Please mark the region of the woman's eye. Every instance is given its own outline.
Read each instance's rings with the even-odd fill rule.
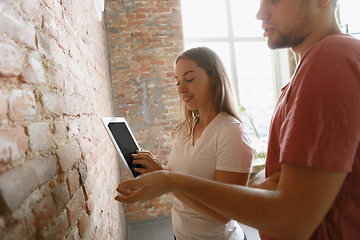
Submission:
[[[175,83],[176,86],[179,86],[180,84],[180,82]]]
[[[190,79],[186,81],[191,82],[195,79]]]

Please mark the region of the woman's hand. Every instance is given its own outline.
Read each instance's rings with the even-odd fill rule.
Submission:
[[[137,154],[132,154],[135,160],[132,162],[135,164],[139,164],[143,166],[145,168],[135,168],[134,170],[140,173],[146,174],[151,172],[160,170],[164,170],[159,161],[153,156],[151,152],[144,150],[137,150]]]

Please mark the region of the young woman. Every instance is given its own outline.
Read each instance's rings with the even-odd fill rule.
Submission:
[[[251,168],[254,151],[240,119],[239,106],[232,87],[231,81],[228,77],[224,66],[217,54],[208,47],[192,48],[178,56],[175,63],[175,79],[180,101],[183,118],[181,123],[175,130],[175,135],[173,147],[169,162],[170,171],[183,173],[220,182],[246,186]],[[178,240],[197,239],[214,239],[242,240],[247,238],[236,221],[224,217],[196,200],[178,192],[172,192],[175,196],[172,213],[173,226],[175,235]],[[162,169],[155,157],[148,151],[139,151],[134,157],[134,163],[143,165],[146,169],[138,169],[139,172],[145,173]]]

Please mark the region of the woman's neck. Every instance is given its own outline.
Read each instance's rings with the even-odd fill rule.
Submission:
[[[205,112],[207,113],[201,113],[199,110],[199,118],[197,124],[198,126],[202,127],[206,127],[219,113],[220,112],[211,111]]]

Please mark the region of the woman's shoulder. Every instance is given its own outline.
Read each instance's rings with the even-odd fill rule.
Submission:
[[[223,126],[234,125],[242,125],[242,124],[238,119],[231,115],[227,113],[223,112],[222,111],[219,115],[219,124],[220,122]]]
[[[221,113],[221,121],[218,122],[220,123],[219,125],[221,130],[219,131],[221,135],[235,134],[235,135],[239,134],[247,138],[248,138],[248,130],[244,124],[239,120],[235,117],[227,113]]]

